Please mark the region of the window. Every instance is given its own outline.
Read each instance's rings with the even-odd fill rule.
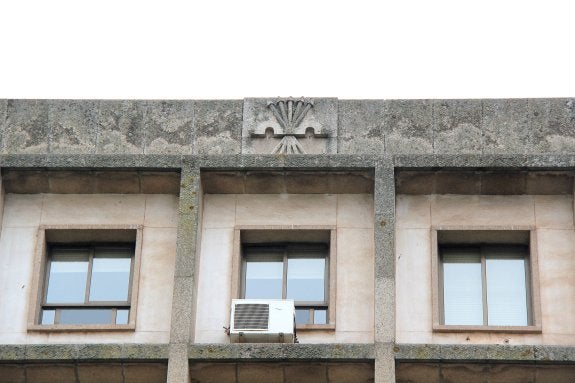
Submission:
[[[530,324],[529,311],[529,295],[528,280],[525,275],[529,273],[528,260],[528,250],[526,246],[495,246],[486,245],[471,247],[440,247],[442,268],[443,290],[443,324],[448,325],[521,326],[526,326]]]
[[[243,280],[242,298],[271,299],[293,299],[296,307],[296,324],[318,324],[323,325],[328,323],[328,292],[326,288],[326,281],[328,281],[328,245],[292,243],[288,244],[244,245]]]
[[[44,298],[42,306],[41,325],[63,324],[67,325],[74,324],[86,325],[101,324],[115,324],[124,325],[128,324],[130,311],[130,283],[134,254],[134,247],[123,245],[102,245],[98,244],[83,246],[48,245],[48,260]]]
[[[534,332],[540,331],[539,314],[539,298],[537,284],[536,252],[533,244],[534,230],[456,230],[443,228],[434,231],[433,271],[434,275],[434,331],[461,331],[476,330]]]
[[[336,227],[328,225],[316,225],[312,226],[300,225],[248,225],[234,228],[234,252],[232,266],[232,297],[251,299],[294,299],[296,311],[296,325],[298,330],[335,330],[336,308]]]
[[[141,255],[142,225],[46,225],[39,228],[33,284],[30,301],[35,303],[29,307],[28,331],[45,331],[134,330],[136,326],[136,312],[139,283],[139,267]]]

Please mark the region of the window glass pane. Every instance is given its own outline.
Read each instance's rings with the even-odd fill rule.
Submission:
[[[478,249],[442,249],[443,274],[444,294],[444,324],[449,325],[483,325],[482,285],[482,276],[481,259]]]
[[[112,317],[113,309],[60,309],[60,324],[112,324]]]
[[[314,312],[314,324],[327,324],[327,310],[323,309],[315,309]]]
[[[125,309],[118,309],[116,315],[116,324],[128,324],[129,314],[129,310]]]
[[[287,283],[287,298],[297,301],[310,301],[321,302],[325,301],[325,258],[288,258]]]
[[[245,293],[245,298],[270,299],[282,299],[283,261],[273,260],[266,261],[258,257],[258,259],[251,259],[246,262]]]
[[[127,301],[128,299],[131,259],[130,252],[126,250],[112,251],[98,251],[93,260],[90,290],[90,301]]]
[[[310,310],[308,309],[299,309],[299,308],[295,310],[296,312],[296,324],[308,324],[309,322]]]
[[[43,310],[42,313],[42,317],[41,324],[45,325],[49,325],[54,324],[55,314],[55,310]]]
[[[85,249],[77,249],[73,250],[63,249],[62,250],[54,249],[51,257],[50,270],[46,302],[49,303],[84,303],[85,299],[86,284],[88,265],[89,250]]]
[[[488,309],[488,325],[515,326],[524,326],[528,325],[527,307],[527,296],[525,274],[525,258],[522,254],[511,255],[507,251],[506,254],[486,256],[487,295]]]

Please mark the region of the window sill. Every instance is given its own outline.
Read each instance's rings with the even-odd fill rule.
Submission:
[[[49,332],[70,331],[87,332],[110,331],[135,331],[135,324],[121,325],[38,325],[28,325],[28,332]]]
[[[541,333],[542,329],[541,325],[529,326],[479,326],[457,325],[433,325],[433,332],[455,333],[468,332],[492,332],[515,333]]]
[[[305,324],[303,325],[299,324],[301,325],[296,325],[296,331],[307,331],[324,330],[335,331],[335,324]]]

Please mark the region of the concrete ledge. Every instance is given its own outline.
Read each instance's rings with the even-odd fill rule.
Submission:
[[[105,155],[87,154],[11,154],[0,155],[0,167],[29,168],[45,167],[54,168],[113,168],[116,170],[125,168],[166,169],[179,169],[182,165],[182,156],[178,155],[162,155],[122,154],[118,155],[114,154]]]
[[[403,169],[418,169],[441,168],[451,169],[462,168],[480,168],[497,169],[501,168],[528,169],[564,169],[575,169],[575,155],[567,154],[554,155],[550,154],[524,155],[482,154],[447,154],[443,155],[423,154],[397,155],[392,157],[385,155],[354,155],[344,154],[322,155],[163,155],[124,154],[120,155],[75,154],[71,155],[57,154],[0,154],[0,167],[17,168],[83,168],[96,169],[100,168],[129,169],[179,169],[185,164],[207,170],[223,170],[246,169],[250,170],[285,169],[311,170],[325,168],[334,170],[363,169],[372,169],[377,166],[392,167]]]
[[[217,361],[221,362],[238,361],[306,361],[372,361],[375,357],[374,346],[372,344],[271,344],[191,344],[188,349],[189,360],[198,361]]]
[[[519,345],[515,346],[505,345],[444,345],[422,344],[399,344],[394,347],[395,357],[396,361],[413,362],[447,361],[484,362],[495,361],[499,362],[503,361],[508,362],[522,362],[575,363],[575,347],[553,346],[541,346]]]
[[[159,361],[168,359],[168,353],[169,345],[164,344],[55,344],[53,345],[0,345],[0,363],[17,362],[29,362],[58,361],[67,362],[80,361],[84,362],[93,361]]]
[[[396,168],[413,168],[418,169],[442,167],[443,168],[513,168],[526,169],[530,168],[546,170],[559,168],[568,169],[575,168],[575,156],[570,154],[560,155],[543,154],[539,155],[520,155],[516,154],[506,155],[482,154],[464,154],[442,155],[423,155],[416,154],[412,155],[397,155],[393,157],[393,163]]]

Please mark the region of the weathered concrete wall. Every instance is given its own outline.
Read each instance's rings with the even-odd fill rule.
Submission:
[[[263,99],[229,100],[174,100],[170,101],[114,100],[0,100],[0,153],[195,154],[233,154],[258,152],[258,147],[267,152],[277,140],[266,144],[256,143],[250,136],[250,131],[257,130],[260,124],[275,126],[266,108],[266,102],[275,98]],[[328,137],[310,145],[310,152],[352,154],[549,154],[572,153],[575,149],[575,99],[427,100],[341,100],[326,98],[313,100],[318,110],[312,113],[310,123],[321,127]]]
[[[334,225],[337,231],[336,282],[336,307],[335,330],[314,330],[298,331],[298,337],[301,343],[365,343],[374,341],[374,251],[373,196],[368,194],[343,194],[337,195],[315,194],[205,194],[204,200],[196,320],[196,343],[229,343],[229,337],[223,332],[223,327],[229,327],[230,305],[232,297],[232,260],[234,249],[234,230],[235,226],[254,225]]]
[[[396,309],[397,343],[473,344],[526,344],[571,345],[575,343],[575,325],[572,319],[575,315],[575,287],[572,282],[575,268],[572,255],[575,250],[575,229],[573,221],[573,195],[398,195],[396,207]],[[542,330],[541,334],[514,334],[488,331],[480,332],[439,333],[432,331],[432,280],[431,227],[446,226],[486,226],[505,229],[514,226],[533,226],[536,230],[539,282],[541,298]],[[413,283],[415,275],[418,283]]]
[[[3,217],[3,228],[0,239],[0,290],[2,305],[11,309],[0,311],[0,337],[3,344],[63,343],[169,343],[171,305],[176,247],[177,197],[172,195],[134,194],[130,195],[110,194],[9,194],[5,195],[5,207]],[[104,332],[68,332],[64,331],[42,332],[27,332],[30,302],[35,254],[39,225],[63,225],[143,225],[143,236],[136,324],[136,331]]]

